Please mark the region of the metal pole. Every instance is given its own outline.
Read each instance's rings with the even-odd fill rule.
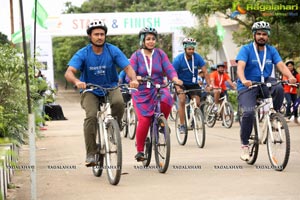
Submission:
[[[31,200],[36,200],[36,161],[35,156],[36,158],[35,152],[36,154],[35,145],[35,125],[34,114],[32,114],[31,102],[30,97],[30,92],[29,81],[28,70],[27,53],[26,42],[25,31],[24,20],[23,9],[23,5],[22,0],[19,0],[20,6],[21,19],[22,35],[23,42],[24,62],[25,67],[26,83],[27,97],[28,111],[29,115],[28,116],[28,121],[29,139],[30,153],[30,157],[31,175],[30,173],[31,181]]]

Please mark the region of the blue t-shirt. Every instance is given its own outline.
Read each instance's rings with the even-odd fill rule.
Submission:
[[[128,84],[128,82],[126,80],[126,74],[124,70],[122,70],[121,72],[120,70],[119,77],[119,83],[122,84]]]
[[[69,62],[67,66],[72,66],[81,72],[80,79],[83,82],[96,84],[106,88],[114,87],[118,85],[118,73],[116,69],[116,65],[123,69],[129,65],[129,61],[122,51],[117,47],[109,43],[105,43],[103,47],[103,52],[99,55],[95,54],[92,49],[92,45],[90,44],[77,51],[73,56]],[[105,94],[99,90],[94,90],[93,93],[98,96],[102,96]]]
[[[261,80],[261,70],[253,46],[253,42],[243,46],[239,52],[236,58],[237,63],[240,60],[246,62],[245,71],[244,69],[245,78],[248,80],[260,82]],[[272,75],[273,65],[277,65],[282,60],[278,52],[273,46],[267,45],[266,44],[267,52],[265,66],[263,71],[263,75],[265,79],[271,76]],[[241,82],[239,78],[237,81],[237,90],[242,90],[240,89],[246,88]],[[261,62],[263,62],[264,52],[264,50],[260,51],[257,51]]]
[[[193,85],[198,84],[198,69],[203,67],[204,65],[205,67],[205,62],[201,56],[197,53],[195,53],[193,54],[194,58],[194,73],[192,73],[189,69],[187,64],[185,60],[185,53],[181,53],[176,57],[174,58],[173,65],[174,67],[177,72],[178,76],[179,79],[182,80],[184,85]],[[192,71],[192,60],[191,58],[188,62],[191,69]],[[195,82],[193,82],[193,77],[197,78],[196,79]]]

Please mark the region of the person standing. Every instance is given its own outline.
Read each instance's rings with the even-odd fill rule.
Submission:
[[[108,28],[102,20],[95,20],[90,23],[87,28],[87,32],[90,43],[86,46],[76,52],[68,63],[68,67],[65,73],[65,77],[67,81],[72,83],[82,91],[86,88],[87,83],[97,84],[103,87],[110,88],[116,87],[118,84],[118,74],[115,65],[116,65],[123,69],[130,78],[130,86],[136,88],[137,88],[139,84],[136,78],[136,75],[124,53],[117,47],[105,41],[106,39]],[[86,158],[85,165],[88,167],[95,165],[95,154],[97,150],[96,140],[97,113],[99,106],[100,98],[105,95],[103,91],[99,90],[94,90],[91,92],[86,92],[81,95],[81,106],[85,111],[86,117],[84,120],[84,134],[86,150]],[[116,89],[108,93],[108,99],[111,105],[112,116],[116,118],[120,127],[122,118],[124,111],[124,103],[122,95],[119,88]],[[75,76],[76,72],[80,72],[80,80]]]

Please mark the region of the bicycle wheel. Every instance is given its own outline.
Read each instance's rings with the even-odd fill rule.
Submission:
[[[104,158],[102,154],[100,152],[101,147],[100,140],[100,134],[99,132],[100,128],[98,125],[97,130],[96,140],[97,142],[97,152],[95,156],[96,164],[96,165],[92,167],[92,169],[94,176],[99,177],[102,175],[103,170]]]
[[[223,114],[222,113],[223,117],[222,115],[223,124],[225,128],[231,128],[234,120],[234,113],[232,105],[228,102],[227,101],[224,105]]]
[[[152,153],[152,143],[151,134],[148,134],[148,135],[145,141],[144,148],[144,154],[146,159],[143,161],[142,162],[143,166],[148,167],[151,161]]]
[[[156,132],[156,136],[154,136],[154,145],[155,155],[156,165],[160,173],[165,173],[167,170],[169,165],[170,157],[170,144],[171,146],[170,139],[170,130],[166,120],[164,116],[160,116],[157,121],[157,130],[152,130]]]
[[[249,138],[249,160],[247,161],[246,162],[251,165],[253,165],[256,161],[258,156],[259,148],[258,132],[256,120],[255,118],[254,120],[252,132]],[[240,118],[240,124],[242,119],[243,118]]]
[[[206,134],[205,129],[204,118],[202,113],[200,109],[198,108],[197,107],[194,111],[193,121],[194,123],[194,128],[193,126],[196,142],[199,148],[203,148],[205,144]]]
[[[214,126],[216,122],[216,114],[213,110],[214,104],[209,104],[204,107],[206,107],[205,112],[205,117],[206,115],[205,121],[207,126],[211,128],[214,127]]]
[[[129,130],[128,125],[127,108],[128,110],[127,106],[124,111],[123,117],[122,120],[122,124],[123,130],[121,132],[121,137],[122,135],[125,139],[128,135],[128,128]]]
[[[169,118],[171,121],[175,121],[176,117],[177,109],[177,103],[175,102],[172,107],[169,117]]]
[[[177,140],[180,145],[185,145],[187,140],[188,134],[188,130],[186,129],[188,128],[186,128],[185,133],[180,133],[179,129],[180,123],[179,112],[177,112],[175,120],[175,131]],[[185,123],[185,128],[186,126],[187,127],[186,120]]]
[[[128,126],[128,135],[129,139],[133,140],[135,138],[137,125],[137,116],[135,112],[134,107],[131,106],[129,109],[130,109],[129,112]]]
[[[110,184],[115,185],[119,183],[121,175],[122,165],[122,149],[120,133],[118,124],[116,120],[112,119],[109,119],[106,125],[107,131],[107,139],[105,157],[107,172],[108,177]]]
[[[283,171],[286,166],[288,162],[290,153],[290,139],[289,130],[286,122],[284,118],[281,114],[277,113],[275,113],[270,115],[271,130],[269,129],[268,128],[267,147],[269,159],[272,165],[276,171]]]

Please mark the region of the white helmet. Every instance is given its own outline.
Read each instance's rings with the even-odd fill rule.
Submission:
[[[268,36],[270,33],[270,29],[271,31],[270,24],[268,22],[262,21],[258,21],[260,22],[255,22],[252,27],[252,33],[255,34],[257,30],[264,30],[268,32]]]

